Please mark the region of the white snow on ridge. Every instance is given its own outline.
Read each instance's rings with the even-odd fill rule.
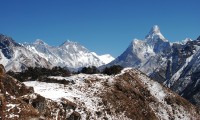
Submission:
[[[103,64],[107,64],[114,60],[116,58],[113,57],[109,54],[104,54],[106,55],[101,55],[100,54],[99,59],[105,63]]]
[[[163,87],[158,83],[152,80],[148,77],[144,75],[143,75],[137,70],[129,68],[127,68],[123,70],[122,71],[121,75],[122,74],[128,71],[132,70],[141,75],[139,75],[137,76],[141,79],[141,83],[142,81],[147,87],[150,92],[159,102],[163,103],[164,100],[166,95],[164,89],[163,91]]]
[[[102,99],[98,96],[104,89],[104,85],[101,83],[106,81],[105,80],[111,81],[112,77],[101,75],[88,75],[80,74],[75,76],[67,77],[55,77],[51,76],[50,78],[58,79],[59,80],[64,79],[70,81],[74,81],[75,84],[66,85],[54,83],[49,83],[34,81],[24,82],[25,85],[34,87],[35,92],[47,98],[60,102],[61,98],[65,98],[77,104],[77,106],[76,111],[80,113],[81,115],[81,119],[86,120],[87,115],[84,109],[86,109],[86,111],[90,111],[91,113],[90,117],[94,118],[95,119],[102,119],[104,118],[99,118],[96,114],[97,111],[102,111],[106,108],[102,107],[105,105],[100,105],[98,104],[102,102]],[[114,115],[106,114],[106,117],[110,120],[115,119],[119,119],[130,120],[123,114],[118,114]],[[85,81],[92,79],[92,82],[87,82]]]
[[[55,83],[47,83],[43,82],[33,81],[24,82],[25,85],[34,87],[35,92],[47,98],[60,102],[61,98],[65,98],[77,104],[77,107],[75,111],[79,112],[81,114],[81,118],[84,120],[86,119],[87,113],[86,111],[89,111],[91,113],[90,116],[95,119],[104,119],[102,118],[98,118],[96,114],[97,111],[102,111],[106,108],[105,107],[104,105],[99,105],[99,103],[102,103],[102,99],[99,95],[104,92],[108,90],[108,89],[105,85],[106,82],[108,86],[110,86],[114,85],[116,78],[126,73],[130,73],[130,76],[133,72],[134,74],[132,75],[136,75],[144,86],[144,88],[147,88],[155,100],[157,102],[151,102],[149,105],[158,117],[159,118],[168,120],[172,117],[169,117],[173,115],[174,118],[178,120],[184,119],[188,119],[190,118],[190,114],[181,106],[179,106],[175,104],[175,108],[174,108],[166,102],[165,98],[170,96],[174,97],[174,94],[168,91],[161,85],[159,83],[152,80],[145,75],[140,72],[140,71],[130,68],[126,68],[122,70],[120,74],[112,76],[109,76],[100,74],[96,74],[92,75],[82,74],[75,75],[68,77],[52,76],[48,77],[51,78],[59,80],[65,80],[70,81],[68,85],[66,85]],[[114,112],[112,115],[106,113],[106,117],[110,120],[115,119],[121,119],[128,120],[128,118],[122,113],[113,116]],[[174,109],[175,113],[173,111]]]
[[[25,47],[31,51],[35,54],[39,55],[40,57],[44,58],[54,66],[58,66],[65,67],[74,68],[76,69],[81,67],[94,66],[98,67],[102,65],[106,64],[114,59],[111,55],[108,54],[100,56],[93,52],[91,52],[83,46],[76,42],[68,41],[64,42],[62,45],[58,46],[50,46],[42,41],[40,40],[36,40],[36,42],[32,44],[29,44],[27,43],[23,45]]]
[[[111,54],[98,55],[94,52],[92,52],[92,54],[99,58],[102,62],[103,61],[104,64],[107,64],[114,60],[115,58],[110,55]]]

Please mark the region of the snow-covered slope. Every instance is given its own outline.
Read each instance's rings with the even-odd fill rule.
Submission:
[[[25,47],[34,53],[38,55],[43,58],[44,58],[55,66],[57,66],[73,68],[77,69],[78,68],[88,66],[97,66],[97,67],[105,64],[109,61],[113,60],[113,57],[109,55],[103,56],[104,58],[104,60],[100,59],[103,57],[101,56],[99,56],[95,53],[90,51],[78,43],[77,42],[67,41],[62,44],[62,45],[54,47],[55,46],[50,46],[42,41],[40,40],[36,40],[35,43],[31,44],[24,44]]]
[[[4,65],[6,69],[6,71],[11,70],[17,72],[21,71],[22,70],[27,68],[25,67],[42,67],[49,68],[51,67],[51,63],[50,63],[43,58],[38,55],[33,53],[19,44],[17,43],[11,38],[4,35],[0,34],[0,63]]]
[[[98,55],[96,53],[92,52],[92,54],[99,58],[104,64],[107,64],[114,60],[115,58],[110,55],[111,54]]]
[[[26,86],[30,86],[34,88],[35,92],[45,97],[58,102],[61,102],[63,98],[64,98],[76,104],[77,106],[75,110],[77,112],[80,114],[82,120],[91,119],[100,119],[114,120],[145,119],[162,119],[169,120],[174,119],[178,120],[187,119],[194,119],[194,120],[199,118],[199,114],[196,108],[191,104],[176,94],[172,92],[158,83],[152,80],[137,70],[126,68],[119,74],[115,76],[108,76],[100,74],[91,75],[81,74],[76,75],[69,77],[56,77],[54,76],[48,77],[52,79],[63,80],[63,79],[70,82],[66,85],[55,83],[49,83],[34,81],[24,82]]]

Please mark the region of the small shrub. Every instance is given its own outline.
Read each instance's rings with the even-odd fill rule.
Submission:
[[[71,72],[67,69],[66,69],[59,67],[54,67],[51,69],[37,67],[33,68],[32,67],[28,67],[27,69],[21,72],[16,73],[11,71],[9,71],[6,73],[13,77],[17,79],[22,82],[27,81],[33,80],[37,80],[41,78],[44,78],[48,76],[64,76],[62,77],[70,76],[71,74]]]
[[[95,74],[99,73],[99,70],[94,66],[90,67],[83,67],[81,71],[80,72],[80,73],[91,74]]]
[[[112,75],[114,75],[120,73],[123,68],[122,66],[118,65],[113,65],[115,66],[107,67],[103,70],[103,74]]]

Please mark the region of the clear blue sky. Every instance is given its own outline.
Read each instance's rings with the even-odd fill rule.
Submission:
[[[185,39],[187,37],[195,39],[200,35],[200,0],[0,0],[0,33],[10,36],[20,43],[29,42],[34,42],[38,38],[53,46],[59,45],[67,39],[78,42],[90,50],[100,54],[109,53],[115,57],[119,56],[127,47],[133,38],[143,39],[152,26],[156,24],[160,26],[161,31],[166,38],[171,41],[177,41]]]

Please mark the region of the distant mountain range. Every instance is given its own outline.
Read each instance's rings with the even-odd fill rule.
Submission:
[[[41,40],[37,40],[32,44],[23,44],[24,47],[29,50],[50,62],[53,66],[58,66],[72,68],[77,69],[81,67],[90,66],[95,66],[97,67],[108,63],[114,59],[111,55],[108,54],[100,56],[93,52],[90,52],[88,49],[76,42],[69,41],[69,40],[65,42],[59,46],[50,46],[46,43]]]
[[[53,47],[55,46],[50,46],[46,43],[41,40],[37,40],[33,43],[32,44],[28,43],[22,44],[17,43],[11,38],[1,34],[0,37],[0,63],[2,63],[5,67],[7,71],[10,70],[17,72],[18,72],[29,67],[41,67],[50,68],[54,66],[58,66],[71,68],[72,69],[76,69],[87,66],[95,66],[97,67],[108,63],[114,59],[111,55],[107,54],[103,55],[97,55],[96,53],[92,52],[91,52],[83,46],[76,42],[68,41],[65,42],[59,46]]]

